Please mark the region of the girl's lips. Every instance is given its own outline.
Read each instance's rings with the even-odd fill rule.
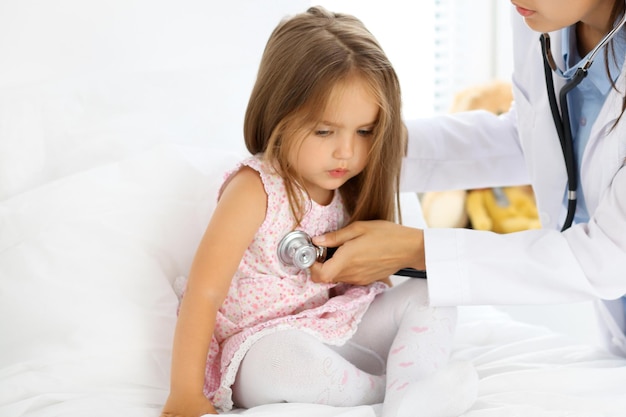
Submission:
[[[535,13],[534,11],[520,7],[521,6],[516,6],[516,10],[522,17],[526,17],[530,16]]]
[[[334,178],[340,178],[344,176],[348,171],[347,169],[337,169],[329,171],[330,176]]]

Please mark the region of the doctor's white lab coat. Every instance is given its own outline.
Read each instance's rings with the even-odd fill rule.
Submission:
[[[611,350],[626,356],[626,339],[623,334],[624,314],[620,298],[626,290],[626,115],[614,126],[622,107],[622,95],[612,89],[594,125],[579,168],[586,204],[591,218],[588,224],[574,225],[563,233],[559,231],[565,216],[563,200],[567,182],[565,165],[547,98],[539,34],[529,29],[519,15],[513,16],[514,61],[514,103],[510,112],[500,116],[483,111],[440,116],[430,119],[407,121],[409,132],[409,149],[403,168],[402,190],[417,191],[478,188],[532,183],[543,228],[504,235],[463,229],[429,229],[425,231],[426,262],[430,297],[433,305],[502,304],[546,304],[598,299],[597,307]],[[550,33],[555,59],[560,58],[561,33]],[[623,70],[616,84],[622,91],[626,89],[626,78]],[[555,75],[557,94],[564,82]],[[594,65],[604,65],[601,53]]]

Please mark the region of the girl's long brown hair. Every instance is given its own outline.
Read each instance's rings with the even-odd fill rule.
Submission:
[[[320,121],[333,87],[351,77],[358,77],[366,83],[379,105],[379,115],[373,134],[372,145],[367,165],[363,172],[346,182],[340,190],[351,221],[376,219],[395,220],[399,217],[398,193],[401,164],[406,148],[406,131],[402,122],[400,85],[393,67],[375,38],[358,19],[349,15],[330,12],[321,7],[312,7],[304,13],[298,14],[281,22],[275,29],[268,40],[245,115],[244,136],[247,149],[253,154],[263,153],[265,159],[271,162],[284,178],[292,211],[298,222],[304,214],[307,205],[300,198],[302,188],[294,167],[289,165],[287,156],[290,150],[298,146],[308,129]]]

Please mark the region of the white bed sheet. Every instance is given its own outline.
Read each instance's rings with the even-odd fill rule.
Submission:
[[[170,352],[177,300],[170,284],[175,277],[186,272],[197,243],[210,214],[222,171],[241,156],[235,153],[175,145],[159,145],[137,155],[49,182],[0,202],[0,373],[0,417],[117,416],[142,417],[157,416],[167,394]],[[479,399],[465,416],[474,417],[513,416],[626,416],[626,397],[622,388],[626,378],[626,361],[588,346],[578,345],[548,329],[517,322],[492,307],[460,307],[460,321],[453,358],[472,360],[480,374]],[[377,416],[381,406],[341,408],[301,404],[275,404],[231,413],[249,416]],[[404,195],[403,203],[416,215],[410,222],[420,217],[414,196]]]

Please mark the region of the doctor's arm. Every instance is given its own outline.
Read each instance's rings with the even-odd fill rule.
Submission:
[[[507,113],[499,115],[483,110],[478,110],[405,121],[408,131],[408,147],[406,156],[403,161],[401,184],[401,191],[421,192],[451,190],[463,190],[501,186],[528,184],[530,180],[517,130],[517,111],[514,103]]]
[[[204,381],[207,356],[216,322],[217,312],[228,293],[231,280],[245,251],[265,217],[266,196],[258,174],[248,168],[244,168],[236,174],[224,189],[198,248],[192,264],[186,290],[181,304],[175,332],[173,347],[170,393],[160,417],[198,417],[205,414],[217,414],[213,405],[203,394]]]

